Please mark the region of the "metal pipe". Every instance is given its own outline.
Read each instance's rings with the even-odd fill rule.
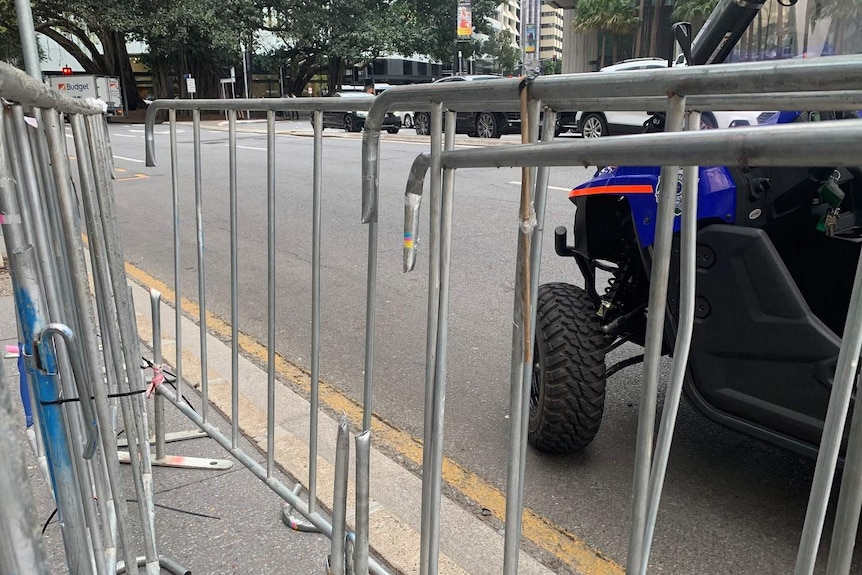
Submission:
[[[254,475],[264,483],[313,525],[318,528],[323,535],[332,538],[333,526],[324,517],[317,513],[309,513],[306,503],[301,497],[275,477],[268,477],[265,467],[254,458],[241,449],[232,449],[230,443],[230,439],[220,432],[218,428],[212,424],[203,422],[198,414],[184,402],[179,402],[175,393],[166,386],[161,386],[158,391],[182,413],[235,458]],[[370,572],[374,575],[394,575],[390,570],[374,558],[370,556],[369,561]]]
[[[794,573],[798,575],[809,575],[813,573],[843,435],[844,426],[853,391],[859,365],[859,355],[862,348],[862,257],[858,262],[840,349],[827,410],[801,538]],[[859,462],[851,461],[855,469]]]
[[[370,472],[371,430],[366,430],[355,437],[356,449],[356,482],[355,505],[355,535],[353,565],[353,574],[358,575],[368,575],[369,538]]]
[[[233,448],[238,448],[240,435],[239,430],[239,342],[238,275],[238,210],[237,163],[237,144],[236,125],[237,115],[235,110],[230,110],[228,114],[229,130],[229,191],[230,213],[230,264],[231,324],[231,439]]]
[[[128,511],[124,493],[124,480],[120,477],[119,464],[113,456],[117,451],[117,439],[115,434],[107,398],[108,391],[103,385],[93,385],[96,400],[96,407],[101,425],[102,450],[105,455],[109,483],[113,497],[117,521],[117,531],[122,555],[128,561],[134,559],[134,553],[131,547],[131,536],[129,532]],[[94,194],[95,178],[88,152],[90,147],[82,116],[75,114],[70,117],[76,152],[82,203],[90,234],[90,252],[97,293],[104,293],[104,271],[99,264],[103,249],[101,234],[94,234],[99,216],[92,198]],[[102,341],[105,348],[106,371],[109,381],[117,382],[118,378],[115,372],[117,361],[122,361],[114,352],[110,337],[103,337]],[[76,304],[89,306],[88,314],[93,314],[85,275],[76,282]],[[113,329],[113,318],[109,319],[105,308],[105,296],[97,299],[102,329],[106,332]],[[89,346],[97,345],[94,350],[98,357],[98,344],[94,341],[90,341]],[[104,381],[99,373],[99,383]]]
[[[312,311],[311,342],[312,346],[310,384],[309,461],[308,490],[309,511],[313,513],[317,511],[317,466],[319,423],[320,339],[320,283],[321,261],[321,230],[323,159],[323,125],[322,112],[314,111],[312,117],[314,131],[312,209]],[[370,377],[368,365],[366,365],[365,376],[367,381]],[[366,313],[373,315],[373,308]],[[370,265],[367,272],[371,273]]]
[[[647,514],[643,543],[644,547],[639,573],[646,575],[659,505],[669,457],[676,419],[686,373],[692,336],[695,313],[696,263],[698,184],[699,167],[686,165],[683,169],[682,208],[680,243],[680,299],[679,316],[670,381],[667,388],[650,476],[647,500]],[[687,117],[687,130],[698,130],[700,126],[700,112],[690,112]]]
[[[90,139],[89,149],[80,150],[92,161],[95,190],[83,189],[83,202],[93,257],[97,291],[96,296],[102,315],[100,323],[103,330],[103,345],[109,348],[120,392],[144,391],[136,350],[139,345],[139,341],[129,321],[133,314],[125,277],[124,262],[114,229],[109,223],[113,221],[110,182],[106,177],[104,149],[100,146],[98,126],[90,116],[86,121],[87,134]],[[148,434],[142,401],[138,400],[138,410],[130,397],[122,397],[120,403],[128,441],[133,479],[138,497],[146,554],[149,560],[148,574],[157,573],[157,557],[154,534],[154,509],[152,503],[151,471],[149,465],[149,447]]]
[[[857,166],[859,156],[862,152],[862,122],[848,120],[844,121],[739,128],[720,130],[704,130],[688,133],[639,134],[618,138],[579,139],[571,142],[558,142],[476,149],[460,150],[442,153],[441,160],[442,166],[452,168],[543,166],[584,166],[607,165],[655,166],[666,162],[672,157],[682,165],[731,165],[764,166],[798,165],[797,157],[804,157],[810,165]]]
[[[428,298],[426,335],[425,394],[424,406],[422,492],[420,542],[420,575],[428,575],[430,562],[431,506],[432,462],[431,449],[434,423],[435,377],[439,312],[440,284],[440,248],[439,243],[442,184],[440,165],[442,138],[442,105],[436,104],[431,111],[430,231]]]
[[[510,377],[509,435],[503,571],[505,575],[517,574],[520,544],[523,497],[522,448],[521,441],[529,422],[525,417],[524,385],[529,386],[529,380],[525,374],[525,366],[532,366],[531,293],[531,242],[535,224],[532,189],[533,169],[529,166],[522,167],[515,283],[513,313],[512,347]],[[525,81],[521,89],[521,144],[528,143],[533,130],[528,102],[528,85]]]
[[[47,575],[47,571],[39,541],[35,512],[35,504],[29,482],[23,452],[19,440],[19,432],[15,427],[10,387],[6,379],[4,362],[0,361],[0,461],[5,462],[0,469],[0,573],[30,573],[34,575]]]
[[[643,554],[644,532],[646,524],[647,498],[652,456],[660,362],[662,348],[669,276],[674,214],[679,165],[662,167],[659,193],[655,240],[652,258],[644,357],[634,469],[632,513],[627,561],[627,573],[634,574],[639,568]],[[684,97],[671,94],[668,99],[665,131],[671,136],[682,129],[685,110]]]
[[[862,415],[859,410],[854,410],[852,420],[840,488],[827,567],[827,575],[849,575],[851,567],[862,505]],[[850,320],[858,324],[859,318],[853,319],[848,315],[845,325],[849,325]],[[861,268],[857,268],[856,282],[860,281],[858,275]]]
[[[274,112],[270,110],[267,114],[267,264],[267,418],[267,468],[269,476],[273,476],[275,469],[274,446],[275,424],[275,362],[276,280],[275,203],[275,143]]]
[[[35,29],[31,6],[29,0],[15,0],[15,7],[22,52],[26,71],[33,78],[41,82],[42,80],[41,59],[39,53],[39,45],[35,33]]]
[[[440,519],[441,513],[443,448],[445,413],[445,397],[447,378],[448,327],[452,235],[454,209],[454,170],[444,170],[442,177],[441,211],[439,228],[439,282],[439,305],[436,342],[437,349],[435,370],[433,416],[431,451],[430,524],[431,532],[429,540],[429,575],[435,575],[439,572],[440,538]],[[445,119],[445,131],[444,150],[454,150],[454,139],[456,128],[456,112],[447,111]]]
[[[200,377],[201,387],[201,417],[206,421],[208,417],[209,408],[208,393],[208,374],[206,290],[205,255],[205,243],[203,217],[202,164],[201,155],[200,117],[200,110],[193,111],[194,183],[195,194],[198,285],[199,315],[199,331],[201,367]],[[179,301],[176,307],[180,309]],[[179,346],[176,352],[180,353]]]
[[[58,271],[52,249],[51,236],[48,231],[35,169],[35,160],[26,134],[27,127],[21,106],[11,106],[11,121],[8,127],[17,144],[18,157],[20,161],[19,205],[27,203],[29,210],[29,221],[24,223],[31,228],[34,242],[28,256],[35,255],[36,261],[31,264],[34,273],[38,273],[47,314],[41,319],[60,321],[64,316],[58,288]],[[79,465],[76,459],[70,456],[69,463],[76,478],[71,484],[80,491],[75,498],[66,504],[74,507],[66,507],[68,529],[76,533],[72,536],[77,539],[78,551],[73,549],[73,553],[83,553],[73,561],[87,561],[76,566],[82,574],[92,572],[91,560],[83,557],[91,555],[87,547],[85,526],[88,518],[92,518],[95,510],[91,497],[84,497],[82,492],[87,476],[83,467]],[[76,441],[82,437],[81,423],[74,408],[61,406],[57,408],[65,414],[58,421],[68,429],[69,437],[57,437],[54,441]],[[52,352],[53,361],[58,361],[60,372],[67,375],[56,379],[64,397],[73,397],[76,391],[72,384],[71,371],[68,358],[60,349],[56,355]],[[57,365],[46,371],[48,378],[55,378]],[[33,345],[41,330],[32,331],[29,341]],[[46,393],[46,383],[39,385],[41,394]],[[49,447],[48,451],[49,461],[54,457]]]
[[[176,110],[172,109],[169,112],[171,169],[173,216],[174,268],[175,312],[175,348],[176,388],[178,398],[182,401],[184,388],[182,351],[183,347],[182,312],[182,300],[180,230],[181,220],[179,193],[179,176],[177,147]]]
[[[34,343],[46,324],[46,306],[40,287],[33,245],[27,245],[17,248],[8,254],[10,266],[15,282],[17,316],[23,332],[27,369],[33,375],[36,391],[34,407],[41,412],[39,420],[46,444],[47,458],[61,529],[69,572],[73,575],[93,573],[93,560],[87,541],[80,487],[74,466],[61,403],[62,396],[52,374],[56,372],[56,358],[50,349],[42,355],[43,365],[36,366]]]
[[[22,71],[4,62],[0,62],[0,92],[5,99],[16,102],[21,105],[47,109],[53,108],[60,112],[68,114],[82,114],[86,115],[101,114],[101,108],[87,103],[82,100],[69,97],[43,83],[41,72],[31,77]],[[25,0],[16,0],[17,3]]]
[[[345,575],[346,511],[346,504],[348,485],[349,463],[349,432],[346,417],[342,417],[339,423],[336,446],[334,491],[333,496],[332,519],[331,551],[329,561],[329,575]]]
[[[161,293],[152,287],[149,292],[150,296],[153,354],[153,381],[150,385],[154,388],[160,384],[163,377],[161,373],[163,365],[160,303],[161,305]],[[154,394],[154,428],[156,461],[163,461],[166,456],[166,442],[165,401],[163,396],[159,394]]]

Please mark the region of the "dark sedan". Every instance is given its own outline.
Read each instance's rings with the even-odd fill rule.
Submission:
[[[489,138],[499,138],[502,134],[520,133],[520,113],[515,111],[507,112],[484,111],[480,112],[458,112],[456,116],[456,133],[466,134],[472,137]],[[489,80],[500,79],[502,76],[486,75],[457,75],[440,79],[434,83],[467,82],[477,80]],[[426,112],[415,112],[414,117],[414,127],[417,134],[426,135],[430,133],[430,115]]]
[[[368,113],[367,111],[323,111],[323,128],[341,128],[349,132],[358,132],[363,129]],[[363,100],[373,100],[375,96],[371,94],[360,92],[345,91],[330,93],[330,97],[344,98],[348,105],[350,100],[356,101]],[[381,128],[391,134],[395,134],[399,132],[401,125],[401,120],[391,112],[387,112]]]

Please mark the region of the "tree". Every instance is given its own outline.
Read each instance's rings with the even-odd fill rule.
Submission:
[[[558,57],[553,59],[548,59],[542,60],[541,65],[542,68],[541,73],[544,75],[551,75],[560,74],[562,69],[562,61]]]
[[[673,14],[676,19],[681,20],[688,21],[692,23],[694,35],[700,29],[705,21],[717,5],[717,0],[675,0],[673,10]]]
[[[609,35],[612,39],[612,59],[616,62],[617,56],[619,36],[633,32],[640,23],[637,6],[630,0],[581,0],[578,5],[578,9],[573,21],[575,28],[582,30],[592,30],[596,29],[602,32],[602,41],[600,57],[600,67],[605,65],[606,40]]]
[[[484,45],[484,51],[495,64],[496,70],[501,74],[514,74],[520,59],[520,51],[514,41],[514,37],[511,32],[504,30],[496,32]]]
[[[14,25],[16,21],[16,14],[13,0],[0,0],[0,60],[18,67],[23,67],[23,56],[18,28]]]

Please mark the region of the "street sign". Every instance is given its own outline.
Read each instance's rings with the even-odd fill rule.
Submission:
[[[186,78],[186,82],[187,90],[189,94],[193,94],[196,93],[196,88],[195,79],[190,77]]]

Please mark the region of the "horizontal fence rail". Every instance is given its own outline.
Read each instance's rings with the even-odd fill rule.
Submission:
[[[431,153],[418,155],[409,174],[405,200],[404,270],[415,265],[420,204],[427,201],[430,214],[429,268],[420,574],[436,575],[439,551],[439,516],[448,329],[450,265],[456,170],[489,167],[522,167],[513,335],[504,574],[517,573],[526,458],[526,435],[545,204],[550,167],[606,165],[663,166],[650,293],[642,398],[640,407],[628,573],[645,573],[692,333],[695,272],[691,263],[695,247],[697,166],[857,166],[862,155],[862,121],[853,120],[699,131],[699,110],[859,109],[862,104],[862,68],[858,57],[836,57],[815,61],[784,61],[666,69],[645,73],[590,74],[394,87],[369,102],[344,103],[330,98],[243,100],[155,101],[147,112],[147,165],[155,163],[154,121],[159,110],[169,110],[173,180],[176,297],[179,301],[179,186],[177,174],[176,110],[193,110],[196,221],[201,347],[205,351],[206,315],[202,228],[200,110],[229,111],[230,183],[232,211],[236,212],[236,111],[267,111],[267,343],[268,357],[267,462],[260,465],[238,447],[235,408],[230,438],[208,422],[206,408],[199,415],[183,404],[181,365],[176,395],[164,390],[164,396],[217,441],[333,541],[330,566],[340,572],[352,565],[343,561],[343,492],[336,493],[335,525],[318,512],[315,475],[319,364],[319,252],[322,187],[322,112],[327,111],[368,111],[362,138],[361,221],[368,224],[363,431],[371,429],[378,247],[379,146],[383,116],[390,110],[429,111]],[[274,275],[275,253],[273,212],[276,208],[274,163],[275,110],[310,111],[314,128],[313,230],[312,375],[308,502],[273,476],[275,300]],[[557,111],[585,110],[661,110],[667,114],[666,132],[600,140],[553,141],[553,120]],[[674,203],[681,166],[684,210],[682,216],[681,321],[670,382],[657,443],[653,443],[664,316],[667,300]],[[455,112],[490,109],[521,111],[522,145],[463,150],[454,148]],[[800,553],[800,565],[813,560],[824,520],[821,512],[835,471],[835,433],[827,430]],[[829,407],[828,428],[842,428],[848,405],[840,396],[853,383],[842,376],[835,407]],[[232,324],[236,329],[236,221],[231,215]],[[361,547],[354,564],[364,569],[367,519],[357,516],[355,542]],[[384,565],[369,557],[370,572],[387,573]],[[842,357],[852,356],[852,337],[842,344]],[[231,398],[235,407],[239,382],[234,369]],[[346,448],[340,447],[338,470],[345,469]],[[206,406],[207,387],[205,374],[200,388]],[[850,525],[854,519],[850,513],[841,525]],[[341,470],[336,485],[344,485]],[[238,349],[231,350],[236,365]],[[177,305],[177,326],[182,313]]]

